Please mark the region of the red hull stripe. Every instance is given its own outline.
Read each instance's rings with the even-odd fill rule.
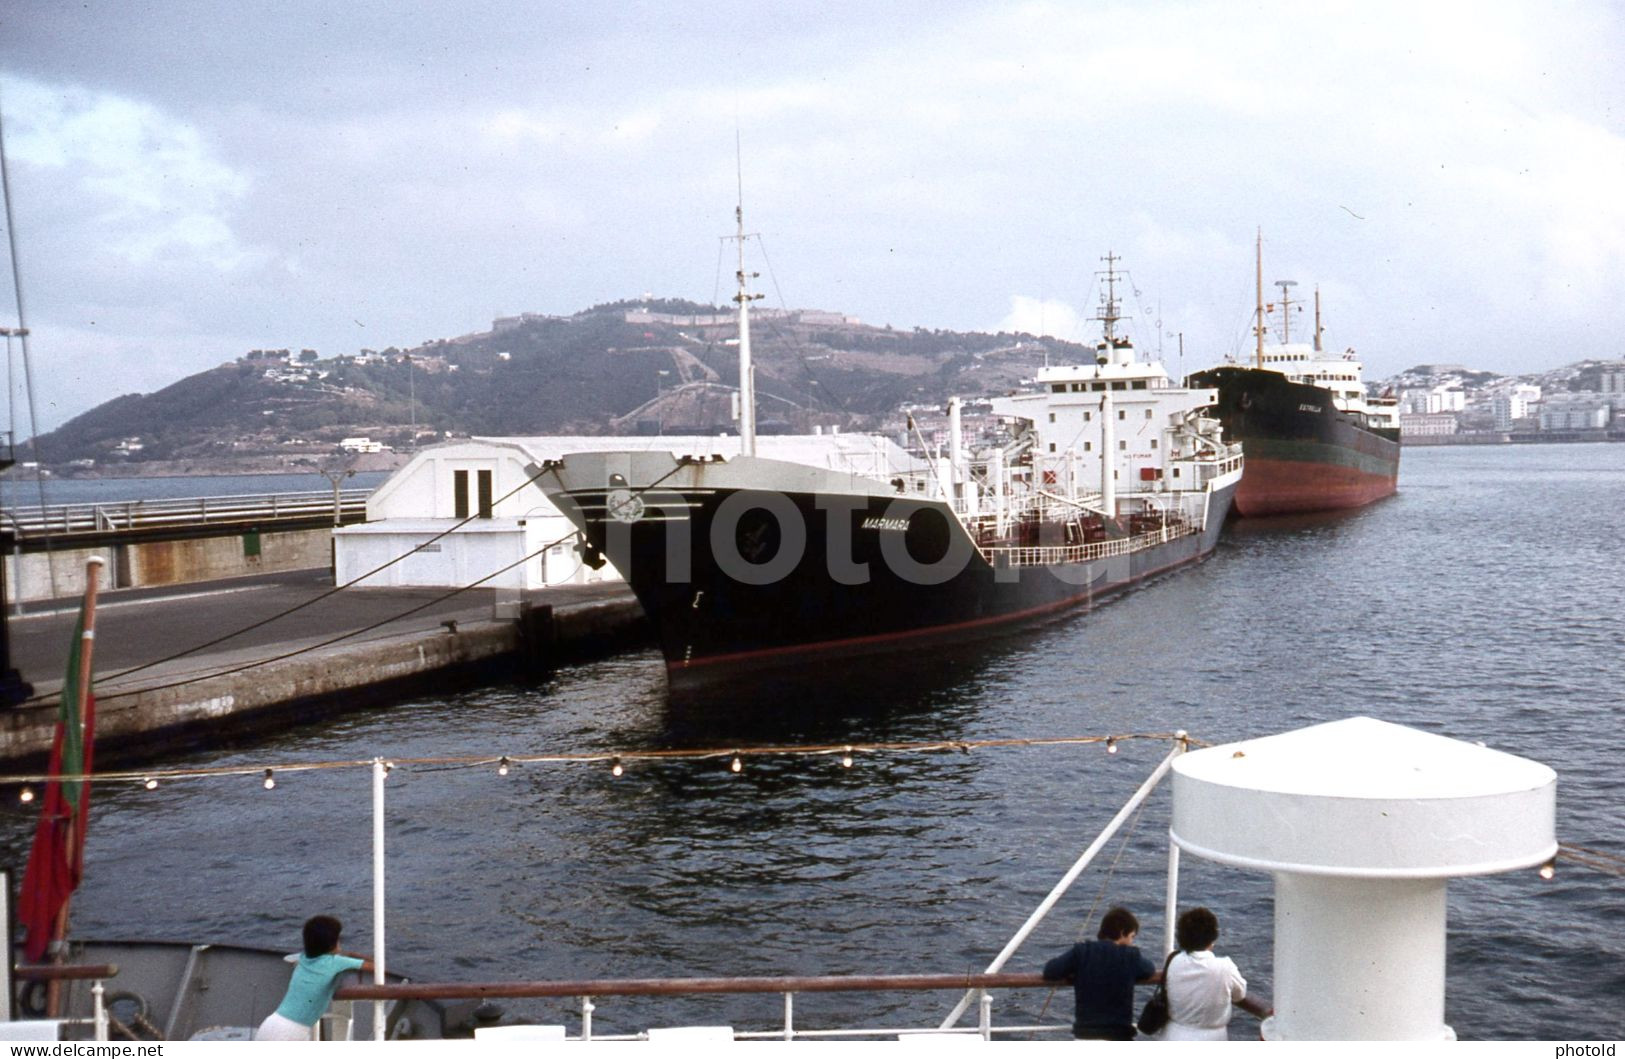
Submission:
[[[1255,458],[1249,455],[1233,502],[1238,514],[1245,517],[1333,510],[1359,507],[1396,492],[1396,476],[1368,473],[1349,466],[1326,463]]]
[[[1205,557],[1204,553],[1151,570],[1130,581],[1114,584],[1096,594],[1086,592],[1032,608],[994,616],[894,632],[710,656],[685,662],[667,661],[668,671],[690,671],[707,666],[799,654],[845,650],[878,644],[951,635],[963,631],[1000,624],[1024,621],[1112,595],[1147,579]]]

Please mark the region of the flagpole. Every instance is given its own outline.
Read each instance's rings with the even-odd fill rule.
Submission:
[[[77,720],[79,745],[85,746],[86,708],[90,693],[93,662],[95,611],[101,570],[105,564],[101,557],[93,556],[86,560],[86,583],[82,607],[83,622],[79,645],[79,669],[72,714]],[[70,891],[58,914],[53,931],[51,947],[53,964],[60,965],[65,962],[72,892]],[[74,832],[79,822],[77,814],[70,814],[66,822],[67,846],[74,858],[71,868],[74,878],[82,876],[83,844]],[[47,1017],[57,1017],[60,1005],[60,982],[53,980],[47,986]],[[89,781],[80,781],[80,797],[84,798]]]

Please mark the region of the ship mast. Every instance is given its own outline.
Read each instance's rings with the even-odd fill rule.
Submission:
[[[1321,306],[1319,290],[1317,284],[1314,291],[1315,301],[1315,322],[1313,348],[1317,353],[1323,351],[1322,338],[1323,329],[1321,322]]]
[[[734,298],[738,305],[739,381],[739,423],[742,454],[748,456],[756,455],[756,434],[753,369],[751,355],[749,316],[749,303],[764,296],[748,293],[747,280],[759,274],[746,272],[744,260],[745,235],[742,217],[742,167],[739,172],[738,199],[736,203],[736,238],[738,245],[737,291]]]
[[[1119,259],[1109,250],[1107,255],[1101,259],[1108,265],[1105,273],[1106,291],[1102,298],[1100,313],[1092,319],[1103,323],[1103,330],[1108,356],[1112,354],[1116,346],[1115,325],[1121,318],[1119,313],[1115,296],[1115,262]]]
[[[1264,308],[1262,275],[1261,226],[1257,233],[1255,248],[1255,271],[1256,293],[1255,324],[1256,348],[1256,367],[1262,371],[1264,360]]]
[[[1290,287],[1297,285],[1295,280],[1278,280],[1273,283],[1281,289],[1281,299],[1283,326],[1282,335],[1282,345],[1290,343],[1290,310],[1293,303],[1290,297]]]

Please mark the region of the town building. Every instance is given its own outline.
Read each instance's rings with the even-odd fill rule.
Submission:
[[[1433,436],[1452,435],[1458,433],[1459,425],[1457,416],[1454,412],[1410,413],[1400,414],[1400,437]]]

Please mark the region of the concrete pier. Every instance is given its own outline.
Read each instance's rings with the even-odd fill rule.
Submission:
[[[519,594],[476,589],[448,598],[442,589],[348,589],[257,628],[248,628],[332,589],[327,570],[304,571],[152,589],[104,592],[99,606],[95,657],[97,765],[161,756],[170,751],[443,689],[545,668],[560,661],[640,642],[646,628],[641,609],[624,584],[570,586]],[[13,771],[46,762],[78,601],[63,600],[47,610],[36,603],[10,622],[13,662],[36,691],[29,703],[0,713],[0,757]],[[245,631],[196,653],[149,665],[237,630]]]

